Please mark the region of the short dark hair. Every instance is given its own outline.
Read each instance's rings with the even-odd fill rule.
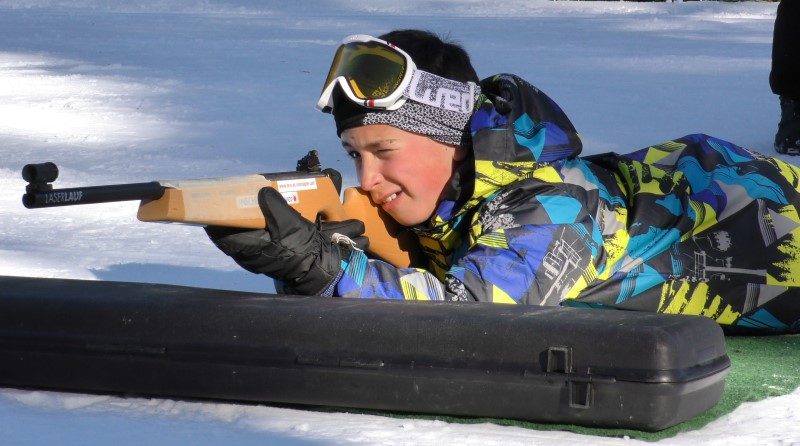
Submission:
[[[435,74],[448,79],[464,82],[472,81],[478,84],[480,80],[471,62],[468,53],[458,44],[440,37],[429,31],[410,29],[394,30],[378,37],[395,45],[409,54],[419,69]]]

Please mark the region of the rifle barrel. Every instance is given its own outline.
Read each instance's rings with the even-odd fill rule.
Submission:
[[[111,202],[153,199],[159,199],[164,193],[165,187],[158,182],[153,182],[97,186],[71,188],[55,189],[47,191],[29,192],[23,195],[22,199],[23,205],[27,208],[38,208]]]

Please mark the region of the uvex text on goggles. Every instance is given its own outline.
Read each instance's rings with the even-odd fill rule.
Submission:
[[[409,55],[399,48],[387,42],[368,35],[352,35],[345,38],[337,50],[316,107],[323,112],[330,112],[333,106],[333,92],[336,86],[340,86],[343,93],[353,102],[364,107],[387,110],[395,110],[401,107],[407,99],[443,109],[467,114],[471,113],[478,90],[476,84],[472,82],[465,83],[444,78],[418,69]]]

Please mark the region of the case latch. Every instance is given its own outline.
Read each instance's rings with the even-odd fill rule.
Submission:
[[[568,389],[569,407],[579,409],[587,409],[591,407],[592,401],[593,384],[589,381],[577,380],[568,380],[567,383]]]
[[[588,377],[573,376],[567,376],[566,382],[568,393],[568,403],[570,408],[581,409],[587,409],[591,407],[592,399],[593,385]],[[545,370],[548,374],[555,373],[573,375],[572,350],[570,347],[562,346],[551,346],[546,350]]]
[[[546,373],[572,373],[572,351],[570,347],[565,347],[559,346],[557,347],[548,347],[547,352],[545,368]]]

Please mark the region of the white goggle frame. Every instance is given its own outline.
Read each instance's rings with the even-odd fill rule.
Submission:
[[[356,42],[377,42],[391,49],[404,57],[407,65],[403,78],[396,89],[386,97],[378,99],[367,98],[363,99],[357,97],[344,76],[339,76],[330,81],[323,90],[316,105],[317,109],[324,112],[330,112],[333,106],[333,92],[337,84],[348,98],[355,103],[364,107],[387,110],[395,110],[399,108],[409,99],[424,104],[452,111],[468,114],[472,113],[473,106],[481,89],[473,82],[466,83],[452,80],[418,69],[409,55],[401,49],[386,41],[367,35],[352,35],[347,37],[342,41],[341,45]]]

